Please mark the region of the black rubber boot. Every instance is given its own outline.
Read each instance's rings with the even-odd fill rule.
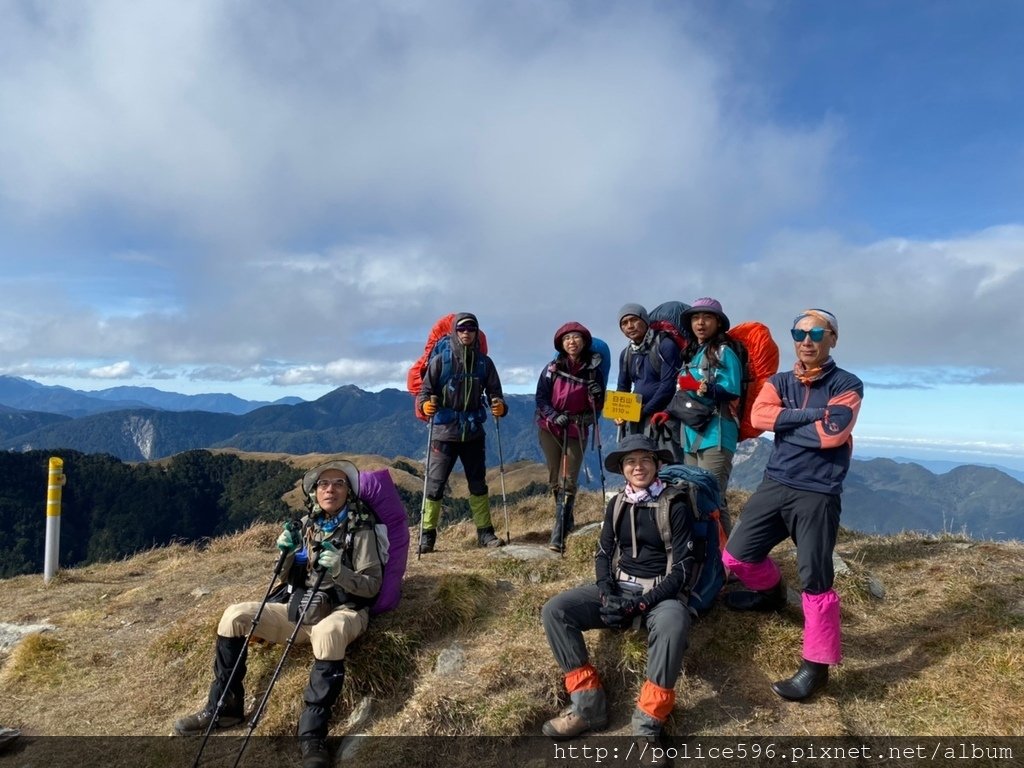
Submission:
[[[548,549],[555,552],[563,552],[565,544],[565,533],[563,532],[564,514],[564,504],[562,503],[560,493],[554,490],[555,514],[553,528],[549,542]]]
[[[333,707],[342,689],[345,676],[344,660],[316,660],[310,670],[309,681],[304,693],[305,708],[299,717],[298,738],[302,742],[304,759],[303,768],[320,768],[320,763],[306,763],[307,746],[305,742],[312,740],[324,741],[327,737]],[[323,762],[324,768],[329,763]]]
[[[803,659],[799,670],[789,679],[778,681],[772,684],[773,691],[783,698],[792,701],[803,701],[824,687],[828,681],[828,671],[829,665]]]
[[[727,608],[737,611],[756,611],[761,612],[782,611],[787,603],[787,590],[784,582],[781,578],[777,585],[768,591],[739,590],[726,593],[724,597],[724,602]]]
[[[244,718],[244,688],[243,683],[246,672],[246,650],[244,637],[229,637],[217,636],[214,663],[214,679],[211,685],[206,706],[197,713],[179,719],[173,725],[175,732],[183,736],[204,734],[212,721],[216,718],[213,729],[232,727],[239,724]],[[226,689],[227,691],[221,711],[217,714],[217,705]],[[228,682],[237,660],[238,666],[234,678]]]
[[[567,494],[565,498],[563,514],[564,523],[564,527],[566,535],[573,532],[575,528],[574,513],[574,508],[575,496],[572,494]]]
[[[418,550],[419,554],[426,554],[434,551],[436,540],[436,529],[432,529],[430,530],[424,530],[421,535]]]

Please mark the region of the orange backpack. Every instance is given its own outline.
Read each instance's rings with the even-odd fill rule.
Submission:
[[[750,419],[752,406],[766,380],[778,371],[780,359],[779,349],[768,328],[762,322],[748,321],[739,324],[729,329],[728,334],[730,346],[740,359],[743,371],[738,409],[739,417],[739,441],[760,436],[764,430],[753,428]]]
[[[442,351],[439,347],[447,347],[456,314],[452,313],[438,319],[432,327],[422,355],[410,368],[407,375],[407,389],[414,397],[414,414],[422,421],[428,420],[417,407],[415,400],[421,390],[424,377],[431,358]],[[483,331],[479,329],[478,336],[480,353],[487,354],[487,344],[486,337]]]

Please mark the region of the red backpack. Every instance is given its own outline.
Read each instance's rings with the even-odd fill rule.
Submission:
[[[732,327],[727,332],[729,346],[740,360],[742,367],[741,389],[738,406],[739,420],[739,441],[762,435],[763,430],[752,427],[750,416],[753,403],[767,379],[778,371],[780,359],[779,349],[766,325],[756,321],[747,321]]]
[[[407,375],[407,390],[413,395],[414,401],[413,406],[416,417],[423,421],[428,420],[416,406],[416,398],[421,391],[423,380],[431,358],[442,351],[439,347],[448,348],[448,340],[452,330],[455,317],[455,313],[451,313],[438,319],[432,327],[422,355],[410,368]],[[486,336],[483,331],[479,329],[478,334],[479,349],[482,354],[487,355],[487,345]]]

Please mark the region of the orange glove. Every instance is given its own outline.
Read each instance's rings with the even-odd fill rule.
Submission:
[[[421,410],[425,416],[429,418],[434,416],[438,410],[438,405],[436,399],[428,399],[423,402],[421,406]]]
[[[500,418],[506,415],[507,411],[507,407],[503,400],[499,398],[493,398],[491,401],[491,412],[495,418]]]

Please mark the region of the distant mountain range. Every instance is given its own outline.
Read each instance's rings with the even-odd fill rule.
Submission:
[[[126,461],[155,460],[196,448],[234,448],[245,451],[296,454],[351,452],[422,460],[426,455],[427,425],[413,416],[411,395],[393,388],[373,393],[345,385],[309,403],[295,398],[270,404],[245,401],[231,395],[177,395],[150,388],[119,387],[99,392],[82,392],[62,387],[49,387],[18,378],[0,377],[0,449],[17,451],[71,449],[87,453],[109,454]],[[904,530],[964,533],[980,538],[1024,539],[1024,483],[992,467],[960,466],[938,475],[919,465],[886,459],[854,460],[843,497],[843,525],[866,532],[892,533]],[[509,415],[500,421],[500,453],[493,421],[487,424],[488,460],[491,466],[522,460],[542,462],[534,421],[534,398],[527,395],[508,395]],[[759,484],[771,447],[770,441],[762,439],[742,442],[735,458],[731,487],[751,491]],[[596,451],[588,449],[582,485],[600,489],[602,472]],[[615,428],[611,422],[602,419],[602,456],[615,442]],[[621,478],[605,473],[607,487],[614,487]]]
[[[243,414],[272,403],[259,401],[248,401],[231,394],[212,394],[184,395],[160,390],[150,387],[136,387],[122,386],[87,392],[59,386],[43,385],[21,377],[0,376],[0,405],[23,411],[34,411],[76,417],[102,412],[140,408],[149,408],[171,411],[205,411],[217,413]],[[272,402],[275,404],[294,404],[302,402],[301,398],[287,397]]]
[[[889,458],[898,463],[915,463],[936,474],[943,474],[966,464],[996,469],[1024,483],[1024,471],[1015,469],[998,464],[981,462],[971,462],[944,460],[924,459],[911,457],[894,456]],[[873,458],[888,458],[886,457],[869,457]]]

